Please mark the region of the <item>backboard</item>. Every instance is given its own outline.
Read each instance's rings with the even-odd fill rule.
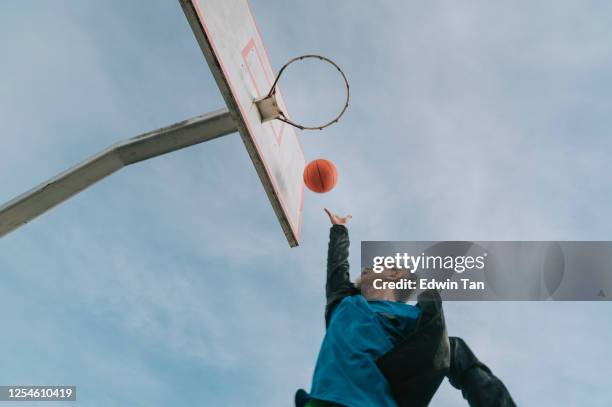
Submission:
[[[192,29],[228,107],[235,120],[239,132],[290,245],[297,246],[299,242],[304,191],[303,171],[306,161],[294,127],[277,120],[263,123],[254,102],[268,93],[275,79],[271,63],[247,0],[179,0]],[[287,109],[281,93],[277,89],[277,99],[280,109],[287,114]]]

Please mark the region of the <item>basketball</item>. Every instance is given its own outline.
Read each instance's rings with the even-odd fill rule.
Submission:
[[[326,193],[333,189],[336,184],[338,179],[337,170],[333,163],[324,159],[316,159],[307,164],[304,170],[303,177],[305,185],[312,191],[318,193]]]

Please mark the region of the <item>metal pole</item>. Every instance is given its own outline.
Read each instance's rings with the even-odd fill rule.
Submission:
[[[125,166],[226,135],[237,131],[236,123],[227,109],[220,110],[199,116],[117,143],[8,202],[0,207],[0,238],[50,209]]]

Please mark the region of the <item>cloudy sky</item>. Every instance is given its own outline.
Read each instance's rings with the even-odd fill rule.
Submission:
[[[353,214],[351,261],[358,266],[360,240],[611,240],[611,159],[612,4],[600,1],[521,1],[498,5],[485,1],[378,1],[255,1],[251,4],[276,69],[288,58],[308,52],[330,56],[344,68],[352,85],[352,105],[341,123],[323,132],[299,134],[308,159],[323,157],[333,160],[341,172],[338,187],[327,195],[306,194],[301,247],[289,249],[237,133],[125,169],[0,240],[0,384],[76,384],[82,406],[132,405],[286,406],[297,387],[309,387],[317,351],[323,336],[323,282],[328,223],[322,207]],[[222,107],[223,102],[177,1],[7,0],[0,2],[0,203],[8,200],[114,142]],[[519,405],[611,405],[610,307],[609,303],[446,303],[449,333],[463,336],[506,383]],[[336,78],[320,67],[295,71],[284,85],[294,117],[316,118],[340,90]],[[445,383],[433,400],[436,406],[461,405],[461,395]]]

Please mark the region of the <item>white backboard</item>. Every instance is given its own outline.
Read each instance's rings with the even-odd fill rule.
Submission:
[[[277,120],[262,123],[259,113],[253,101],[268,94],[275,77],[271,63],[247,0],[180,0],[181,5],[229,109],[236,120],[239,132],[290,245],[295,246],[299,243],[304,189],[302,173],[305,165],[304,155],[294,127]],[[282,95],[277,89],[277,100],[282,111],[288,114]]]

